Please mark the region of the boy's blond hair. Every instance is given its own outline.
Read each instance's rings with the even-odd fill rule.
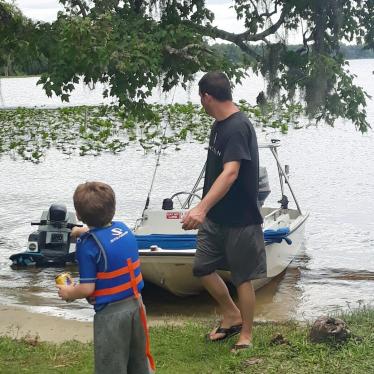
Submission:
[[[93,227],[103,227],[110,224],[115,213],[115,194],[112,188],[107,183],[95,182],[88,182],[78,185],[73,196],[74,205],[78,218],[87,225]]]

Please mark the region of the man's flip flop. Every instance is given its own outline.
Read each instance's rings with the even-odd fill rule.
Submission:
[[[207,334],[207,336],[206,336],[208,341],[211,342],[221,341],[229,338],[235,335],[239,334],[242,328],[242,324],[237,324],[239,325],[234,325],[228,328],[224,328],[220,326],[219,326],[213,334],[224,334],[224,335],[216,339],[212,339],[211,336],[211,334]]]

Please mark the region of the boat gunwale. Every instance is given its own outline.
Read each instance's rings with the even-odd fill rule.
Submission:
[[[149,249],[139,249],[139,257],[153,257],[176,256],[180,256],[191,257],[195,256],[196,249],[192,248],[190,249],[170,249],[166,250],[162,249],[159,251],[152,251]],[[290,231],[288,235],[289,236],[301,227],[305,222],[309,216],[310,212],[305,212],[297,218],[301,217],[300,221]],[[275,243],[265,243],[266,247]]]

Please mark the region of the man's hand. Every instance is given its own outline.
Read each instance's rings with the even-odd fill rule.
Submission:
[[[204,221],[206,216],[206,212],[205,211],[201,206],[197,205],[197,206],[193,208],[189,211],[187,213],[182,220],[182,228],[185,230],[190,230],[197,229],[199,225],[201,225]]]

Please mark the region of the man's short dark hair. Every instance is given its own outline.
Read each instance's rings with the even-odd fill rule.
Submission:
[[[113,189],[107,184],[100,182],[87,182],[79,185],[76,189],[73,196],[74,206],[78,216],[79,216],[80,220],[89,226],[94,227],[103,227],[110,224],[115,213],[115,195]]]
[[[212,96],[219,101],[226,101],[228,100],[232,101],[232,95],[230,82],[228,78],[224,73],[220,72],[208,72],[201,78],[198,84],[199,86],[199,92],[201,95],[208,94]]]

